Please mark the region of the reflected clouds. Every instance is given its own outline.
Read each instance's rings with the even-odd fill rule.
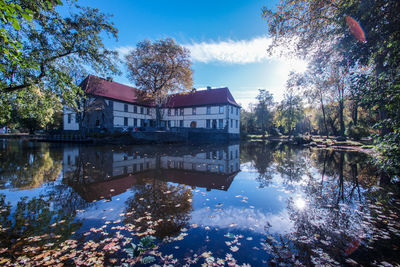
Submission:
[[[250,230],[256,233],[261,234],[269,233],[284,234],[293,230],[293,223],[290,219],[287,210],[283,210],[276,214],[269,213],[265,213],[261,210],[249,208],[245,209],[237,207],[228,207],[230,208],[223,209],[216,212],[207,208],[198,209],[193,212],[191,222],[200,225],[206,225],[211,227],[227,229],[228,228],[244,230]]]

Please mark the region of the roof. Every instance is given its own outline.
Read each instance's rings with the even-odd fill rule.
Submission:
[[[183,107],[203,105],[211,105],[226,104],[230,104],[235,106],[240,107],[236,102],[233,97],[228,88],[224,87],[225,88],[221,88],[202,90],[197,90],[192,92],[175,94],[171,95],[168,100],[166,106],[171,108],[178,107]]]
[[[107,80],[90,74],[80,85],[83,90],[88,94],[96,95],[140,105],[153,106],[153,102],[147,97],[143,96],[142,91],[136,88],[112,81]],[[229,104],[240,107],[234,99],[228,88],[224,87],[225,88],[220,88],[205,90],[199,90],[185,93],[171,94],[165,106],[170,108],[208,105],[212,105]]]
[[[117,82],[111,81],[92,75],[88,75],[85,79],[79,86],[88,94],[96,95],[127,102],[131,103],[135,103],[148,106],[152,105],[152,101],[148,99],[144,98],[139,90],[133,87],[122,84]]]
[[[109,199],[125,192],[137,184],[143,184],[145,179],[156,179],[160,177],[165,181],[198,187],[205,188],[208,190],[214,189],[227,191],[238,172],[236,172],[229,174],[224,174],[201,172],[170,169],[161,169],[161,173],[154,170],[150,170],[133,174],[126,176],[123,175],[114,177],[112,179],[104,181],[97,181],[89,184],[81,183],[76,183],[71,185],[78,194],[85,200],[89,202],[96,201],[104,198]]]

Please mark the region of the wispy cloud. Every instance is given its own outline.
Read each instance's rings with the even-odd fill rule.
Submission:
[[[203,42],[183,45],[190,50],[193,62],[194,61],[206,63],[211,62],[219,62],[241,64],[260,62],[269,58],[266,50],[271,41],[266,37],[258,37],[250,40],[241,40],[237,41],[231,40],[216,42]]]
[[[277,214],[265,213],[259,210],[238,208],[234,207],[230,207],[218,212],[212,212],[212,217],[209,210],[204,208],[192,212],[191,223],[195,223],[201,225],[222,228],[231,228],[232,224],[235,224],[234,228],[245,230],[251,229],[257,233],[265,234],[268,228],[268,233],[275,233],[284,234],[289,232],[292,230],[293,224],[287,211],[283,210]]]
[[[271,39],[263,36],[259,36],[249,40],[230,40],[201,42],[194,42],[187,44],[181,44],[190,51],[193,62],[211,63],[218,62],[232,64],[244,64],[261,62],[272,59],[284,62],[290,62],[292,65],[299,62],[297,59],[281,57],[278,54],[284,50],[278,48],[274,49],[277,55],[268,55],[267,49],[271,43]],[[116,50],[122,59],[132,50],[136,48],[132,46],[124,46],[116,48]],[[289,67],[295,67],[294,65]]]

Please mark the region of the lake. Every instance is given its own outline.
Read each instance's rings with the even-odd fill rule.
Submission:
[[[128,266],[132,265],[157,266],[200,266],[267,266],[275,263],[291,265],[375,265],[387,266],[400,264],[400,212],[399,187],[390,183],[390,178],[375,169],[368,155],[357,152],[303,148],[276,143],[248,143],[204,146],[160,145],[143,146],[79,145],[31,142],[22,140],[1,140],[0,145],[0,265],[89,265]]]

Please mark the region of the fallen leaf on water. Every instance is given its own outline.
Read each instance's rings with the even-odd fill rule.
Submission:
[[[232,246],[234,247],[230,247],[230,249],[232,252],[236,252],[240,249],[236,246]]]

